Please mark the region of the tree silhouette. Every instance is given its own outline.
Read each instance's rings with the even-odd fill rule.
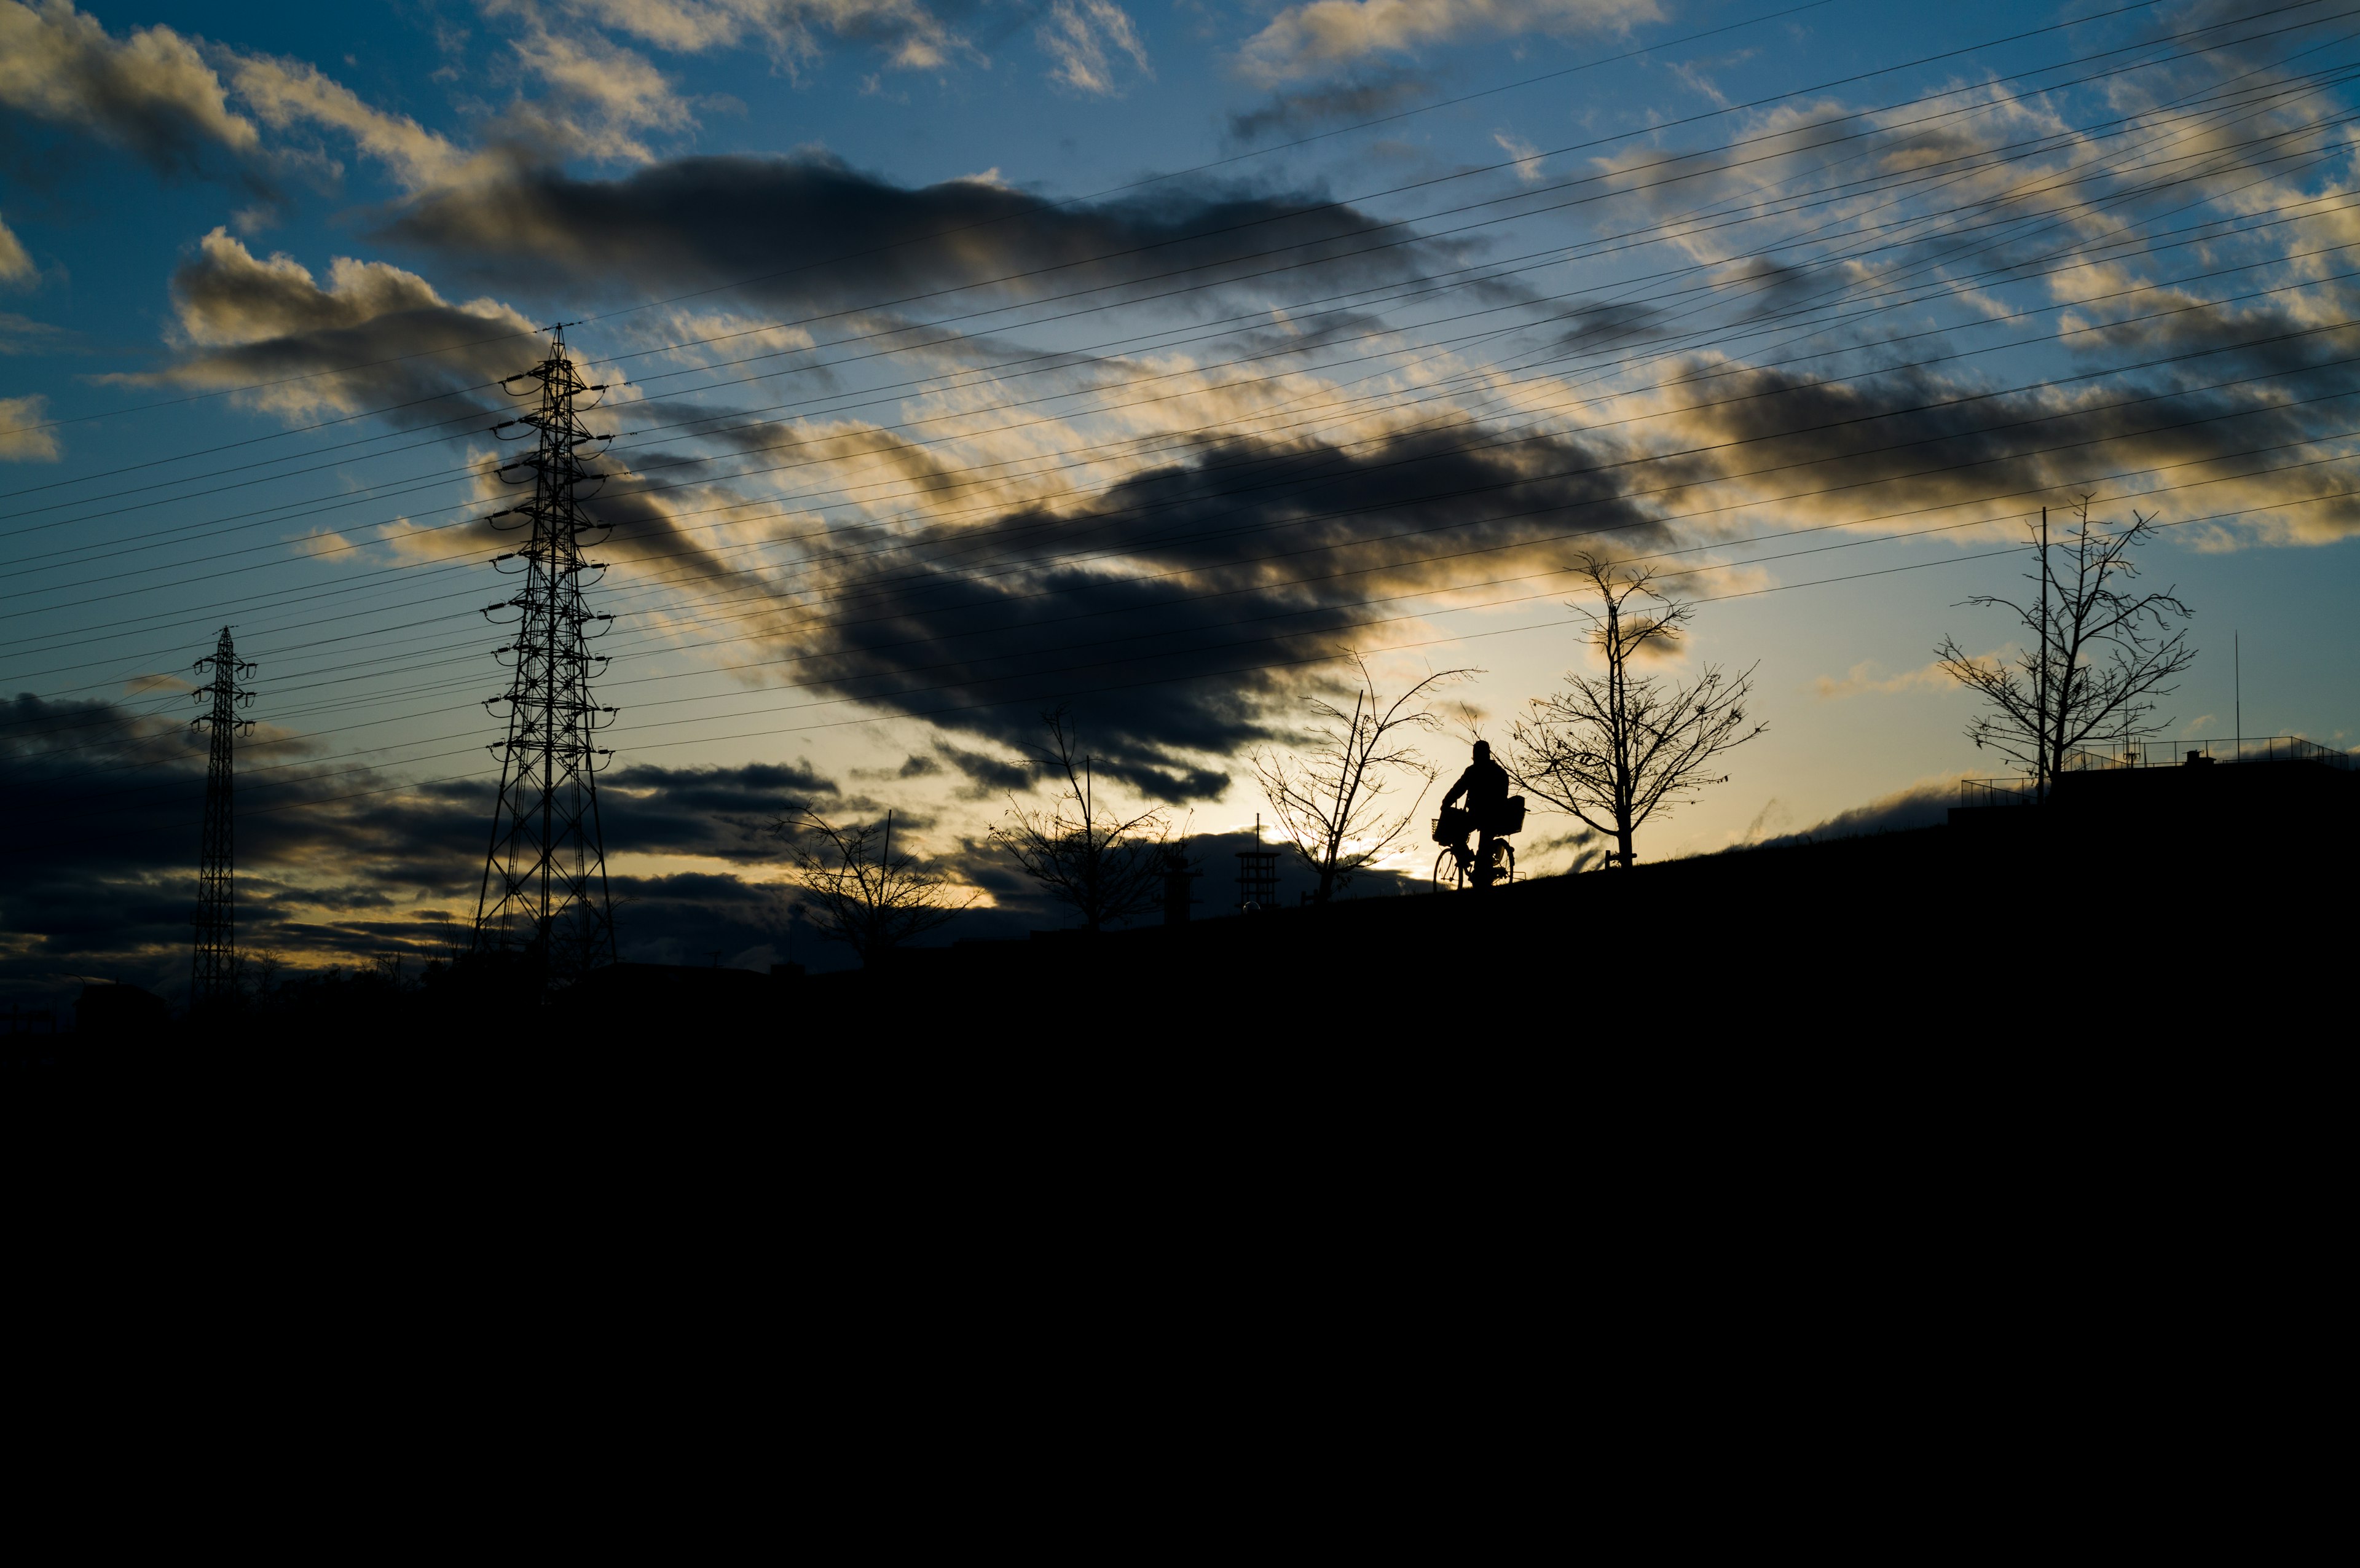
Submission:
[[[1007,818],[990,835],[1047,894],[1074,909],[1086,928],[1093,931],[1162,907],[1164,896],[1164,842],[1170,830],[1162,811],[1153,809],[1129,818],[1101,813],[1096,803],[1093,759],[1079,752],[1080,742],[1065,708],[1041,715],[1048,735],[1046,764],[1065,783],[1052,810],[1028,810],[1011,798]]]
[[[2028,534],[2038,562],[2025,577],[2037,590],[2022,603],[1997,595],[1975,595],[1963,604],[2009,609],[2034,641],[2012,660],[1969,656],[1950,636],[1934,650],[1939,666],[1981,697],[1986,708],[1965,727],[1968,738],[2020,764],[2033,775],[2036,800],[2044,800],[2071,750],[2101,736],[2129,742],[2168,729],[2171,720],[2153,721],[2157,699],[2177,691],[2171,681],[2197,658],[2175,622],[2193,614],[2172,592],[2133,593],[2122,587],[2137,575],[2128,553],[2155,537],[2151,519],[2135,511],[2128,528],[2092,520],[2087,495],[2077,498],[2073,520],[2052,540],[2047,507]]]
[[[1314,900],[1324,905],[1360,870],[1391,852],[1406,833],[1437,774],[1410,744],[1415,733],[1439,731],[1443,723],[1423,704],[1437,688],[1478,672],[1465,668],[1430,674],[1388,703],[1380,695],[1365,660],[1357,651],[1350,656],[1359,678],[1351,711],[1321,698],[1310,701],[1311,713],[1325,723],[1312,731],[1309,746],[1291,755],[1270,751],[1255,755],[1252,763],[1282,833],[1318,880]],[[1387,797],[1414,779],[1418,789],[1404,808]]]
[[[881,822],[839,826],[805,809],[770,825],[796,866],[792,878],[806,896],[805,914],[816,935],[850,946],[865,965],[874,964],[888,952],[945,923],[979,896],[971,892],[961,900],[951,879],[925,868],[918,855],[893,850],[891,811]]]
[[[1745,709],[1755,666],[1732,677],[1708,664],[1694,681],[1680,682],[1633,672],[1636,660],[1674,649],[1691,616],[1691,606],[1660,591],[1651,570],[1621,566],[1589,556],[1577,566],[1602,602],[1602,614],[1577,605],[1590,622],[1588,640],[1605,663],[1603,679],[1569,670],[1567,691],[1531,702],[1532,713],[1512,728],[1510,771],[1523,788],[1616,841],[1608,861],[1626,867],[1635,864],[1634,834],[1652,816],[1694,798],[1702,786],[1727,781],[1704,772],[1715,757],[1765,732],[1766,724],[1747,720]]]

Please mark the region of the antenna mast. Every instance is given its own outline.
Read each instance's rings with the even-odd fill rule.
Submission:
[[[606,388],[585,385],[565,350],[562,323],[554,329],[548,358],[506,383],[514,395],[535,397],[538,406],[513,422],[538,431],[537,450],[499,471],[504,482],[534,486],[530,501],[493,516],[494,527],[530,529],[522,550],[496,561],[522,580],[517,594],[486,609],[486,617],[516,610],[515,640],[497,653],[513,658],[508,692],[485,705],[508,704],[502,777],[479,897],[475,951],[523,952],[547,985],[615,961],[615,942],[594,772],[611,753],[592,744],[617,710],[594,705],[589,683],[608,660],[587,650],[614,617],[587,612],[583,596],[585,574],[603,573],[605,564],[584,560],[585,536],[608,530],[584,518],[580,509],[604,478],[585,469],[583,448],[613,438],[589,433],[576,414],[575,398]]]
[[[191,694],[200,702],[210,701],[210,711],[191,720],[191,726],[210,728],[211,746],[204,806],[191,997],[191,1008],[224,1003],[236,995],[237,969],[235,938],[234,820],[234,738],[252,729],[253,720],[238,717],[237,709],[252,702],[253,693],[239,683],[254,674],[255,665],[236,659],[230,626],[223,627],[214,653],[194,661],[197,671],[212,670],[210,685]]]

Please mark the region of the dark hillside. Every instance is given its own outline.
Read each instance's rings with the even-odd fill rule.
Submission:
[[[2348,948],[2360,775],[2307,764],[2253,764],[2068,776],[2050,803],[1955,810],[1948,826],[1743,851],[1463,892],[1376,898],[1092,934],[1065,931],[903,951],[875,969],[810,975],[623,964],[538,1007],[521,972],[470,963],[404,984],[365,973],[286,989],[269,1008],[198,1027],[116,1007],[41,1049],[62,1062],[329,1062],[355,1046],[415,1061],[606,1060],[726,1064],[891,1048],[959,1051],[1032,1047],[1366,1050],[1460,1040],[1638,1050],[1825,1040],[1899,1044],[1931,1038],[2025,1044],[2175,1036],[2202,1020],[2333,1016],[2342,999],[2318,995],[2322,954]]]

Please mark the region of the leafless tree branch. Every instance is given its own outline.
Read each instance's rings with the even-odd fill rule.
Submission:
[[[980,895],[969,890],[963,898],[950,878],[927,869],[917,855],[893,848],[891,812],[882,822],[839,826],[807,810],[774,822],[769,830],[781,840],[796,866],[792,880],[806,894],[805,917],[816,935],[850,946],[865,964],[875,964],[885,953],[947,922]]]
[[[1164,850],[1170,826],[1161,811],[1152,809],[1126,819],[1097,811],[1093,761],[1084,753],[1065,709],[1042,714],[1048,739],[1045,760],[1065,783],[1052,810],[1027,809],[1011,798],[1007,817],[991,836],[1048,894],[1075,909],[1087,930],[1097,931],[1163,906],[1165,871]]]
[[[2044,799],[2071,752],[2100,738],[2127,742],[2163,732],[2173,721],[2155,718],[2158,699],[2178,690],[2173,681],[2195,661],[2182,622],[2193,614],[2172,592],[2136,593],[2124,587],[2138,573],[2129,552],[2154,538],[2153,519],[2134,511],[2132,526],[2121,528],[2091,518],[2089,495],[2082,495],[2060,538],[2052,538],[2047,509],[2028,532],[2038,561],[2026,579],[2037,591],[2022,602],[1998,595],[1975,595],[1964,604],[2009,610],[2033,641],[2012,660],[1972,657],[1948,636],[1934,651],[1940,666],[1981,698],[1985,708],[1966,725],[1968,738],[2023,767],[2033,776],[2036,799]]]
[[[1410,743],[1415,733],[1440,731],[1444,723],[1426,704],[1437,689],[1480,672],[1462,668],[1430,674],[1389,702],[1381,696],[1362,655],[1349,655],[1359,678],[1351,712],[1322,698],[1309,703],[1314,717],[1323,721],[1304,750],[1291,755],[1270,751],[1255,755],[1253,766],[1284,834],[1318,881],[1314,898],[1324,905],[1362,868],[1391,852],[1404,838],[1437,774]],[[1400,806],[1397,792],[1414,780],[1417,792]]]
[[[1602,612],[1578,606],[1590,621],[1589,640],[1606,663],[1603,679],[1570,670],[1568,690],[1533,702],[1529,716],[1513,724],[1510,740],[1510,770],[1522,788],[1572,815],[1588,828],[1613,838],[1618,847],[1607,858],[1625,867],[1635,863],[1634,833],[1652,815],[1691,799],[1705,785],[1727,781],[1705,771],[1716,757],[1764,733],[1767,726],[1746,716],[1754,667],[1732,676],[1710,664],[1687,683],[1633,672],[1635,661],[1679,642],[1692,608],[1660,591],[1651,570],[1612,564],[1592,557],[1578,567],[1601,600]]]

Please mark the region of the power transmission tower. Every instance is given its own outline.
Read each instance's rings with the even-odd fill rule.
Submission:
[[[592,744],[617,710],[594,705],[589,683],[607,660],[588,651],[594,626],[602,633],[614,617],[588,613],[584,602],[585,576],[604,571],[582,552],[606,534],[580,512],[602,477],[584,468],[584,447],[613,439],[590,433],[577,417],[575,399],[605,388],[585,385],[566,352],[561,326],[553,330],[549,357],[507,383],[514,395],[536,397],[537,407],[511,423],[538,431],[537,451],[500,470],[505,482],[534,485],[530,502],[493,515],[494,526],[530,529],[521,550],[498,559],[522,580],[515,596],[486,608],[486,617],[515,609],[515,639],[498,653],[514,658],[509,691],[486,704],[508,703],[502,779],[481,887],[474,945],[476,952],[522,952],[545,984],[564,981],[615,959],[614,932],[595,783],[595,770],[611,753]]]
[[[236,996],[237,981],[235,933],[234,835],[234,738],[253,727],[253,720],[239,717],[236,710],[252,702],[253,693],[239,683],[253,674],[255,666],[235,657],[230,626],[223,627],[214,653],[194,662],[199,673],[211,669],[211,684],[192,693],[198,701],[210,701],[210,710],[191,722],[211,730],[211,749],[204,806],[191,1000],[192,1008],[224,1003]]]

